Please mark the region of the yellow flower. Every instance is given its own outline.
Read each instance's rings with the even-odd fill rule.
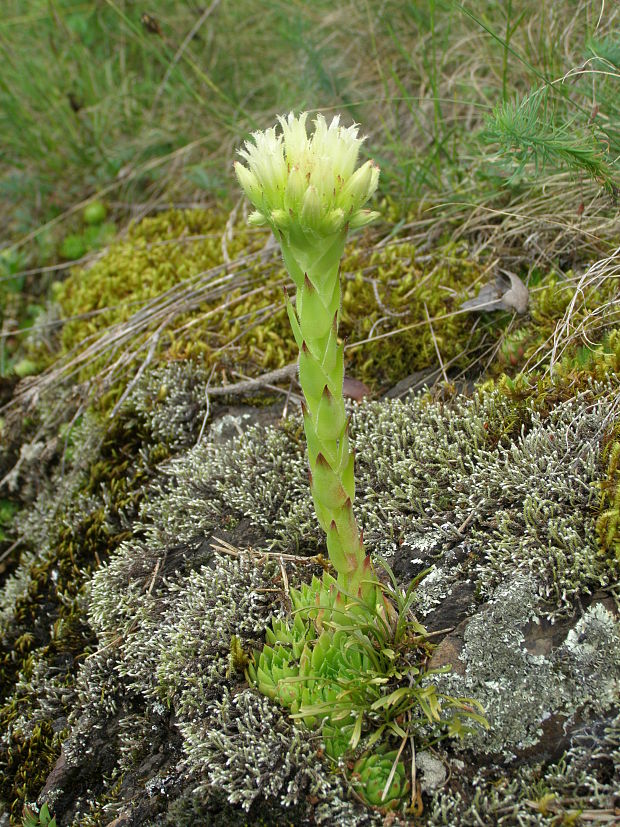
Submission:
[[[249,219],[253,225],[269,225],[275,230],[286,233],[295,229],[317,236],[326,236],[339,232],[344,228],[365,226],[377,217],[378,213],[361,209],[377,189],[380,169],[371,159],[355,170],[360,148],[364,138],[358,138],[358,126],[342,127],[337,116],[328,124],[321,113],[314,119],[314,133],[309,137],[306,130],[307,112],[295,117],[292,113],[278,118],[280,127],[255,132],[239,153],[248,166],[236,161],[235,170],[240,184],[256,210]]]

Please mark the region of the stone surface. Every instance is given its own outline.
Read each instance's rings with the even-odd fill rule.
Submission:
[[[182,827],[186,824],[372,824],[383,819],[349,794],[345,767],[337,771],[324,760],[318,736],[295,725],[278,707],[248,689],[241,674],[230,670],[230,637],[236,635],[247,653],[261,646],[270,618],[286,610],[279,553],[289,584],[307,578],[317,570],[291,558],[323,549],[309,496],[301,424],[293,417],[275,427],[282,405],[258,410],[216,408],[199,441],[202,418],[186,419],[184,405],[200,405],[205,393],[195,378],[174,368],[163,401],[157,402],[161,376],[136,395],[130,421],[173,448],[147,482],[139,513],[122,523],[124,533],[106,563],[89,575],[79,604],[91,636],[91,655],[81,660],[72,687],[56,686],[53,670],[45,665],[27,678],[38,698],[21,717],[13,717],[8,735],[16,742],[30,734],[38,720],[64,721],[63,751],[39,796],[55,805],[62,827],[90,827],[104,816],[128,827]],[[544,417],[533,410],[521,411],[522,428],[503,434],[515,411],[496,391],[472,399],[426,398],[351,406],[353,432],[358,446],[358,511],[370,553],[387,557],[400,587],[430,568],[415,593],[414,612],[433,635],[432,668],[452,664],[452,672],[434,679],[447,695],[477,699],[483,704],[492,727],[418,753],[422,824],[495,824],[501,807],[515,807],[524,820],[538,789],[570,788],[579,805],[602,812],[612,809],[617,729],[613,709],[619,672],[616,605],[611,591],[612,569],[595,556],[594,511],[598,502],[600,425],[609,411],[602,399],[564,402]],[[33,568],[4,589],[6,622],[9,627],[18,601],[33,588]],[[52,559],[54,544],[38,519],[23,524],[25,535],[39,550],[39,560]],[[216,537],[256,549],[254,554],[215,553],[211,545]],[[107,488],[103,500],[79,498],[69,518],[112,501]],[[587,756],[585,732],[601,748]],[[573,454],[567,471],[566,444]],[[138,449],[149,456],[146,440]]]

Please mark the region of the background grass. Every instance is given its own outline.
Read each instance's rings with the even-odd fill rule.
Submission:
[[[317,109],[359,122],[368,137],[363,150],[380,163],[390,229],[425,251],[442,242],[465,240],[474,255],[500,256],[502,263],[528,278],[539,271],[566,273],[610,254],[618,244],[617,161],[620,156],[620,10],[593,0],[511,0],[502,4],[488,0],[365,0],[337,3],[326,0],[213,0],[209,2],[161,0],[149,9],[134,0],[5,0],[0,25],[0,247],[1,374],[5,339],[34,322],[50,285],[68,266],[58,259],[77,257],[104,244],[115,227],[84,235],[79,212],[88,199],[104,199],[120,231],[128,221],[167,207],[219,204],[230,210],[241,196],[231,171],[235,150],[251,130],[272,124],[276,113]]]
[[[307,108],[337,111],[362,124],[369,137],[366,150],[382,164],[382,186],[405,206],[430,193],[484,201],[485,196],[526,181],[546,163],[545,175],[572,166],[611,185],[611,166],[618,153],[618,73],[620,50],[616,11],[592,2],[475,2],[368,0],[362,2],[215,0],[209,4],[161,0],[150,17],[134,0],[5,0],[0,30],[3,67],[0,77],[0,198],[5,206],[4,237],[13,241],[99,191],[119,209],[160,200],[200,200],[238,195],[229,175],[234,149],[249,130],[270,125],[276,113]],[[548,148],[556,129],[563,130],[564,155]],[[513,101],[530,101],[525,125],[515,125],[520,109]],[[497,140],[510,152],[496,156]],[[541,122],[548,131],[533,140]],[[534,88],[546,94],[527,97]]]

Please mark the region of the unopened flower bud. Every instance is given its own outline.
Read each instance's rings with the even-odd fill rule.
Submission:
[[[364,227],[371,223],[379,217],[380,213],[376,211],[364,210],[358,210],[351,218],[349,222],[349,229],[356,229]]]
[[[299,166],[295,165],[290,170],[286,187],[284,199],[285,207],[294,211],[298,210],[301,204],[307,185],[307,181]]]
[[[369,160],[358,169],[349,179],[344,185],[338,198],[340,205],[346,210],[350,209],[357,210],[367,201],[374,192],[378,183],[378,177],[379,171],[373,161]]]
[[[345,222],[345,214],[343,210],[339,208],[331,210],[321,223],[320,230],[321,234],[330,235],[339,231],[343,226]]]
[[[253,211],[248,217],[248,225],[255,227],[263,227],[268,225],[268,221],[265,215],[259,211]]]
[[[276,209],[271,212],[271,221],[277,228],[281,230],[285,230],[289,227],[291,223],[291,219],[289,214],[286,210],[280,209]]]

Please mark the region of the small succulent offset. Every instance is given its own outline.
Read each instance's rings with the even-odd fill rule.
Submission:
[[[401,800],[410,791],[410,785],[406,775],[404,764],[398,760],[398,752],[395,750],[387,752],[379,752],[363,756],[356,762],[353,768],[352,779],[353,788],[371,805],[378,806],[388,810],[397,808]]]
[[[372,588],[366,582],[370,576],[370,562],[365,553],[352,508],[355,493],[354,458],[348,439],[348,420],[343,400],[344,344],[337,341],[341,298],[339,269],[348,230],[371,223],[379,214],[362,208],[377,189],[379,168],[370,160],[355,170],[362,139],[357,137],[357,126],[344,128],[336,116],[328,126],[322,114],[316,117],[314,133],[309,138],[306,131],[307,113],[279,118],[281,133],[274,128],[255,133],[240,152],[247,165],[237,162],[234,167],[241,186],[255,208],[248,221],[253,225],[270,227],[281,246],[285,265],[296,286],[295,306],[287,297],[288,316],[299,351],[299,379],[306,400],[303,412],[311,475],[311,489],[318,520],[327,535],[329,558],[337,572],[338,589],[356,595],[361,588],[373,600]]]

